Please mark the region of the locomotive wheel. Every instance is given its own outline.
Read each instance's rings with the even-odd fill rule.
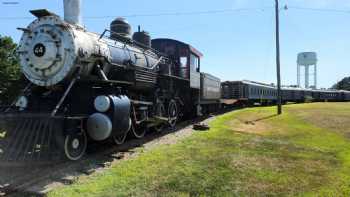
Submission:
[[[164,128],[164,124],[160,124],[160,125],[155,126],[151,129],[154,129],[152,130],[158,133],[161,133],[162,132]]]
[[[66,135],[64,145],[64,149],[65,155],[69,160],[76,161],[82,158],[85,153],[87,146],[87,137],[85,132],[80,132],[78,133],[71,133]]]
[[[168,122],[170,126],[170,127],[174,128],[177,122],[178,118],[178,110],[177,105],[175,100],[171,100],[169,103],[168,110]]]
[[[144,137],[148,129],[147,127],[142,125],[143,124],[136,126],[133,124],[131,128],[131,132],[133,136],[134,137],[138,139],[140,139]]]
[[[130,127],[129,128],[129,129],[126,133],[119,135],[113,137],[113,141],[114,141],[116,145],[120,145],[124,144],[125,141],[129,132],[130,131],[132,126],[132,122],[130,118],[129,120]]]
[[[127,136],[127,133],[123,134],[117,136],[114,136],[113,139],[116,145],[120,145],[124,144],[125,141]]]
[[[158,102],[160,103],[157,103],[156,115],[160,117],[165,117],[166,115],[165,107],[163,103],[162,102]],[[154,131],[159,133],[163,131],[165,125],[162,123],[160,123],[160,124],[153,127],[152,128]]]

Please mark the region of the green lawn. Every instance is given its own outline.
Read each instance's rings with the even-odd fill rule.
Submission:
[[[0,138],[4,138],[6,134],[7,133],[0,130]]]
[[[199,132],[177,144],[168,146],[164,145],[153,150],[142,153],[137,157],[120,163],[103,173],[80,179],[77,183],[53,191],[49,196],[350,196],[350,103],[314,103],[310,104],[291,105],[285,106],[283,116],[274,116],[275,108],[271,107],[244,109],[221,116],[211,123],[211,130],[207,132]]]

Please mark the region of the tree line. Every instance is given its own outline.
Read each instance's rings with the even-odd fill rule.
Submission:
[[[335,89],[342,90],[346,90],[350,91],[350,77],[346,77],[334,85],[333,86],[332,88]]]

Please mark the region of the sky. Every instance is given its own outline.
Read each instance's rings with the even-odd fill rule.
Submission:
[[[145,1],[135,0],[120,1],[116,0],[83,0],[83,23],[88,30],[99,33],[108,27],[110,22],[117,16],[125,16],[136,32],[138,24],[145,30],[151,33],[152,38],[170,38],[180,40],[190,44],[204,54],[201,63],[201,71],[210,73],[224,80],[250,80],[268,83],[276,83],[275,42],[274,0],[178,0],[174,1],[166,0],[149,0]],[[350,62],[348,58],[350,54],[350,0],[280,0],[281,73],[283,85],[293,85],[297,83],[297,54],[301,52],[315,51],[318,55],[318,81],[319,87],[328,88],[343,78],[350,75]],[[22,33],[15,28],[20,27],[25,27],[33,20],[28,10],[44,8],[63,16],[63,0],[0,0],[0,35],[10,36],[18,43]],[[172,14],[164,15],[164,13],[187,13],[178,15]],[[18,4],[7,4],[3,2],[18,2]],[[286,4],[288,9],[283,9]]]

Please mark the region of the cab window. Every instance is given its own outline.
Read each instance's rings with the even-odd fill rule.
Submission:
[[[187,66],[187,57],[180,57],[181,68],[186,68]]]
[[[190,65],[191,71],[196,72],[198,72],[199,68],[199,58],[193,54],[191,54],[190,57]]]

